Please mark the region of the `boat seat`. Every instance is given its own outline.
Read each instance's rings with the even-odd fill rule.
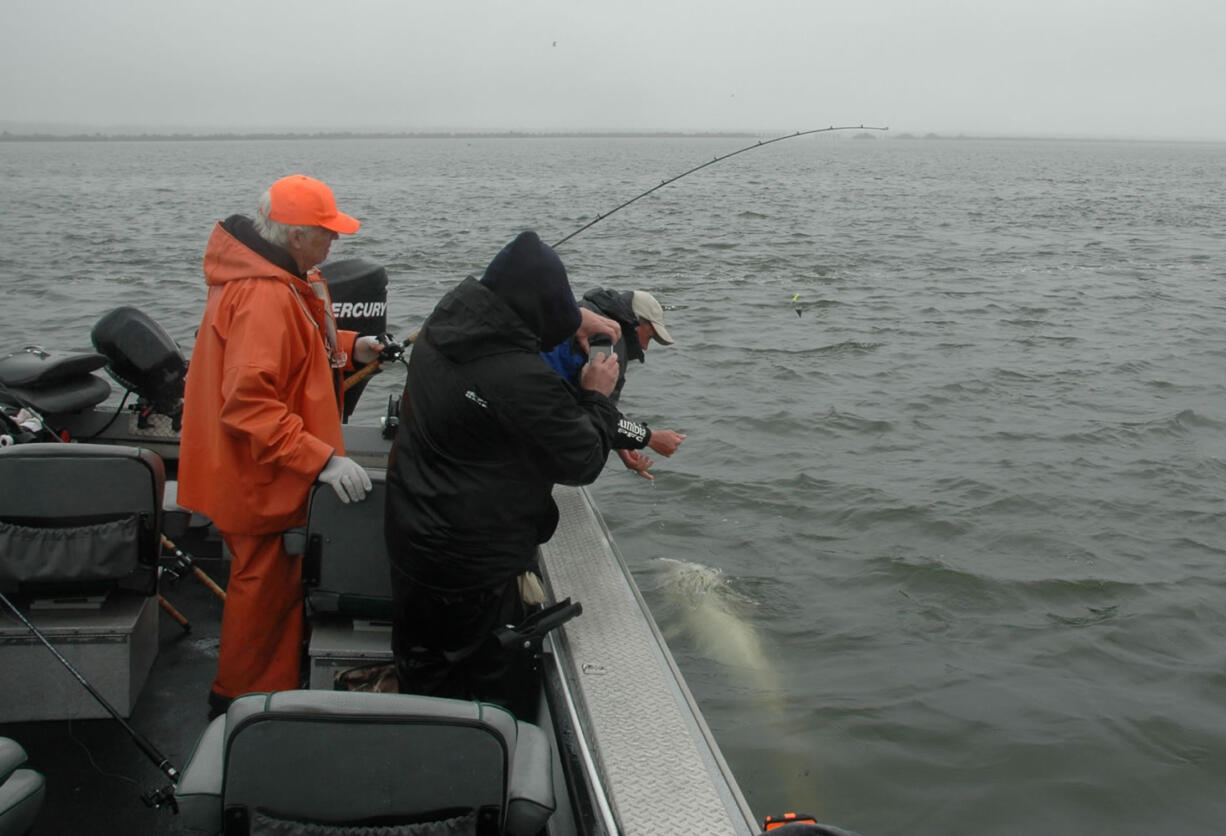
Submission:
[[[47,351],[35,346],[28,346],[0,359],[0,404],[32,407],[43,415],[79,412],[97,405],[111,395],[111,387],[107,381],[92,373],[106,365],[107,357],[96,353],[67,353],[60,351]]]
[[[241,695],[205,729],[174,791],[185,823],[195,833],[245,834],[264,822],[299,822],[302,829],[268,829],[273,832],[320,834],[374,832],[387,836],[460,833],[529,836],[539,833],[555,807],[550,744],[540,728],[521,721],[497,705],[413,695],[303,690]]]
[[[24,766],[27,760],[26,752],[18,743],[9,738],[0,737],[0,836],[21,836],[31,830],[43,803],[45,792],[45,780],[43,774]]]
[[[317,484],[311,491],[305,529],[285,537],[288,552],[303,554],[303,576],[308,604],[312,612],[331,612],[359,618],[390,621],[393,613],[390,588],[390,572],[384,535],[385,470],[368,470],[373,488],[361,502],[343,504],[331,487]]]
[[[16,407],[28,406],[36,410],[40,415],[49,416],[63,415],[82,412],[103,402],[113,393],[110,384],[104,379],[94,374],[88,374],[75,379],[48,385],[36,389],[16,386],[0,386],[0,403]]]
[[[53,597],[120,588],[151,596],[156,593],[165,475],[162,459],[147,449],[123,446],[48,442],[23,444],[0,448],[0,587],[35,596]]]

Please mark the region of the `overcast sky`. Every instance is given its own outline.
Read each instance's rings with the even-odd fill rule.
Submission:
[[[1226,140],[1226,2],[1222,0],[608,0],[113,0],[0,0],[0,128],[55,124],[101,130],[250,130],[795,131],[841,123],[889,126],[893,132]]]

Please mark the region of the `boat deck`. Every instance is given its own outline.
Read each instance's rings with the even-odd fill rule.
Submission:
[[[554,493],[562,515],[555,537],[542,548],[542,568],[554,599],[569,597],[583,604],[583,614],[554,631],[546,645],[555,663],[556,676],[546,678],[547,703],[559,732],[547,728],[560,768],[564,763],[574,785],[602,786],[605,792],[559,799],[559,808],[548,828],[549,834],[727,834],[749,836],[760,832],[587,490],[559,487]],[[0,724],[0,734],[17,740],[29,752],[31,765],[47,777],[46,801],[32,836],[186,833],[181,820],[167,811],[147,808],[141,795],[169,783],[115,720],[93,719]],[[207,694],[215,672],[222,603],[206,586],[190,575],[161,584],[161,594],[190,621],[190,632],[158,609],[158,653],[128,722],[181,771],[207,721]],[[351,455],[368,468],[386,462],[386,446],[375,429],[346,427],[346,443]],[[208,575],[224,587],[229,569],[211,540],[185,536],[177,539]],[[159,449],[156,428],[148,438],[122,427],[112,441],[151,447],[170,458],[176,451],[171,440]],[[65,671],[65,688],[80,687]],[[48,650],[46,665],[59,665]]]
[[[752,817],[643,600],[586,490],[560,487],[554,491],[563,520],[551,541],[542,547],[542,564],[554,598],[572,597],[584,603],[584,615],[562,626],[558,652],[569,654],[572,689],[584,706],[586,737],[606,786],[620,831],[629,834],[757,834]]]

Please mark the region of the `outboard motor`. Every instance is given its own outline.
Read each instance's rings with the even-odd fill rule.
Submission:
[[[107,372],[123,387],[137,394],[139,415],[142,422],[151,411],[170,416],[177,431],[180,427],[187,362],[179,346],[159,324],[136,308],[125,306],[111,311],[98,320],[91,332],[91,340],[96,350],[107,358]]]
[[[332,300],[333,314],[338,328],[356,332],[360,335],[380,335],[386,332],[387,312],[387,272],[382,266],[360,258],[355,258],[326,263],[319,268],[327,283]],[[345,392],[343,418],[346,423],[354,410],[368,379],[355,384]]]

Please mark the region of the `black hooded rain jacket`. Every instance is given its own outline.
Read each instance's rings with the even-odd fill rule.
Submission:
[[[536,546],[552,537],[559,515],[551,495],[554,484],[582,485],[592,483],[602,471],[616,432],[617,412],[607,397],[595,391],[577,390],[550,369],[539,354],[543,341],[560,328],[572,331],[579,317],[571,294],[569,303],[571,322],[525,321],[515,300],[470,277],[443,298],[423,328],[411,354],[397,438],[389,463],[385,532],[392,561],[416,582],[440,590],[470,590],[500,584],[535,564]],[[528,319],[559,319],[549,312]],[[516,281],[516,293],[524,292],[522,282]]]

